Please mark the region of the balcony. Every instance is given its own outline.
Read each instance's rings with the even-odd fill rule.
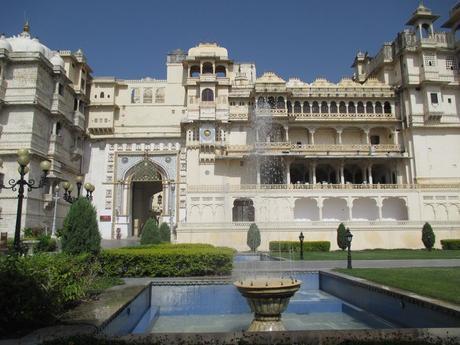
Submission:
[[[85,116],[78,110],[74,112],[74,115],[73,120],[74,126],[78,127],[82,130],[84,130],[85,126]]]
[[[53,94],[51,108],[51,112],[54,113],[59,113],[65,115],[67,110],[66,108],[65,99],[64,97],[58,94]]]
[[[80,159],[83,155],[83,151],[82,147],[77,147],[73,146],[72,148],[71,146],[71,158],[72,160],[76,160]]]
[[[394,113],[293,113],[288,115],[296,121],[319,121],[317,120],[326,121],[359,121],[366,120],[377,121],[381,121],[396,120],[396,117]]]
[[[199,81],[202,82],[216,82],[216,75],[212,74],[201,74],[199,78]]]

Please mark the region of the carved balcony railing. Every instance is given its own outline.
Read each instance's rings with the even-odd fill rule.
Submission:
[[[396,117],[394,113],[306,113],[300,112],[302,113],[290,113],[289,116],[293,118],[297,121],[301,121],[312,120],[316,121],[320,120],[333,121],[337,121],[344,120],[348,121],[357,120],[357,121],[362,120],[383,121],[390,120],[396,120]]]

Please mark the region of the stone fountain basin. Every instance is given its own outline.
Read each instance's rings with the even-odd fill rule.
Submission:
[[[248,279],[241,281],[234,282],[234,285],[240,292],[244,297],[256,298],[271,297],[290,297],[294,295],[296,291],[300,288],[302,282],[298,280],[286,279],[275,279],[269,278],[267,279],[256,279],[252,280]]]

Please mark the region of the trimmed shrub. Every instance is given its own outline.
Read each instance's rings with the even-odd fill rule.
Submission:
[[[252,223],[249,228],[247,235],[247,244],[251,250],[251,251],[255,252],[260,245],[261,241],[261,238],[259,229],[255,223]]]
[[[96,211],[90,201],[85,198],[78,198],[72,205],[64,221],[62,236],[62,250],[66,253],[71,254],[90,253],[97,254],[100,250],[101,237],[99,231],[97,222]]]
[[[164,222],[160,225],[159,230],[161,242],[167,242],[167,243],[171,242],[171,233],[170,228],[167,223]]]
[[[300,252],[300,241],[271,241],[269,244],[269,248],[270,252]],[[330,249],[330,241],[304,241],[303,246],[304,252],[313,251],[317,251],[328,252]]]
[[[428,222],[426,222],[423,227],[422,232],[422,241],[426,249],[431,250],[433,247],[435,243],[435,235],[431,226]]]
[[[346,231],[345,225],[342,223],[340,223],[337,230],[337,244],[340,249],[344,250],[347,248]]]
[[[460,239],[445,239],[440,241],[443,250],[460,250]]]
[[[149,218],[144,225],[142,229],[141,237],[140,242],[141,245],[156,244],[162,243],[161,242],[161,238],[160,233],[157,222],[154,218]]]
[[[231,273],[233,260],[234,250],[229,248],[219,247],[214,247],[210,245],[195,244],[162,244],[146,246],[129,247],[105,250],[100,255],[101,264],[104,271],[111,276],[128,277],[171,277],[194,276],[217,275],[227,275]]]
[[[101,272],[100,264],[87,254],[76,256],[70,256],[63,254],[39,254],[25,257],[12,256],[0,257],[0,311],[0,334],[13,334],[37,327],[45,326],[53,323],[65,309],[74,305],[78,301],[86,296],[89,288]]]
[[[56,240],[49,235],[41,235],[36,238],[39,242],[35,245],[34,250],[34,252],[53,252],[56,250],[57,246]]]

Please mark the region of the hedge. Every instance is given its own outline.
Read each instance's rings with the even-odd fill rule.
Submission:
[[[440,241],[442,246],[442,249],[445,250],[460,250],[460,239],[445,239]]]
[[[110,276],[129,277],[175,277],[194,276],[217,275],[230,275],[232,269],[234,250],[229,248],[221,247],[214,247],[210,245],[196,244],[160,244],[155,245],[121,248],[105,250],[100,254],[100,259],[103,270]]]
[[[271,241],[269,244],[269,248],[270,252],[289,252],[291,251],[296,252],[300,252],[300,241]],[[311,251],[317,251],[328,252],[330,249],[330,241],[303,241],[303,248],[304,252]]]

